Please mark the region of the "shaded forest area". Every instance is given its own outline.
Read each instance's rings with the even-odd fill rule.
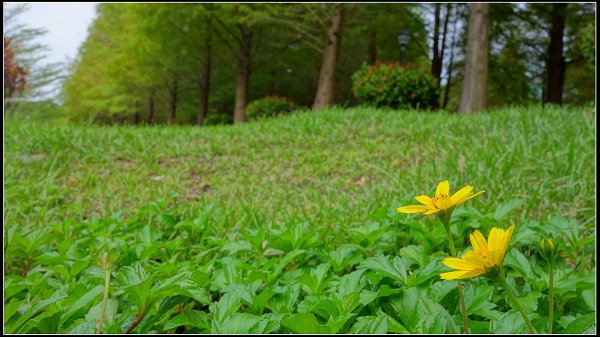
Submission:
[[[134,4],[103,3],[97,6],[98,14],[76,59],[67,69],[60,96],[63,114],[74,120],[93,120],[101,122],[204,124],[237,123],[246,121],[246,106],[254,100],[268,96],[287,97],[298,106],[317,110],[331,105],[352,106],[360,103],[353,94],[351,76],[363,65],[402,59],[397,35],[404,29],[410,34],[404,62],[431,74],[437,81],[440,91],[439,99],[430,106],[460,112],[480,111],[495,106],[533,103],[582,104],[595,98],[595,70],[595,4],[443,4],[317,4]],[[5,97],[28,93],[8,86],[5,62]],[[6,40],[19,41],[19,30],[5,33],[5,60],[7,56]]]

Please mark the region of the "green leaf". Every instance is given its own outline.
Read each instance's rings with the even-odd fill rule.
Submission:
[[[469,287],[466,287],[464,294],[465,298],[465,305],[467,309],[467,313],[470,315],[480,315],[482,310],[490,310],[496,307],[496,304],[490,302],[494,291],[494,287],[483,284],[471,283]]]
[[[203,311],[194,310],[177,316],[173,317],[167,321],[163,327],[164,331],[172,329],[183,325],[188,326],[195,327],[201,329],[209,329],[211,325],[211,319],[209,314]]]
[[[241,297],[237,291],[233,291],[223,295],[219,301],[210,305],[210,310],[213,315],[215,321],[221,322],[227,317],[233,313],[237,311],[241,304]]]
[[[239,252],[242,251],[252,251],[252,244],[248,241],[243,240],[245,241],[240,241],[230,242],[226,244],[222,247],[222,250],[229,253],[228,254],[229,256],[233,256]]]
[[[577,318],[569,323],[562,333],[567,334],[581,334],[589,328],[595,323],[595,313],[591,313]]]
[[[67,297],[67,295],[61,295],[57,297],[54,297],[44,300],[39,301],[31,305],[18,319],[15,323],[12,328],[8,327],[6,328],[5,332],[11,334],[20,332],[19,331],[23,326],[23,325],[36,316],[40,314],[45,310],[52,304],[61,300]]]
[[[519,206],[525,203],[526,199],[516,198],[514,199],[510,199],[507,201],[499,205],[496,209],[494,213],[493,218],[497,220],[501,220],[507,215],[511,212],[513,211]]]
[[[305,253],[305,250],[299,249],[297,249],[290,252],[283,257],[276,266],[274,271],[270,273],[268,277],[267,278],[267,284],[270,285],[279,275],[286,266],[296,257],[300,255]]]
[[[388,331],[388,318],[384,314],[379,316],[362,316],[358,318],[356,323],[352,327],[349,333],[354,334],[386,334]]]
[[[504,262],[504,266],[509,266],[513,268],[519,272],[524,278],[536,278],[536,275],[533,270],[528,260],[523,253],[516,249],[511,249],[506,255]]]
[[[428,297],[432,299],[437,302],[439,302],[448,294],[452,291],[457,288],[457,282],[453,281],[441,281],[433,284],[429,287],[428,292]]]
[[[4,326],[7,326],[7,323],[9,320],[18,310],[23,304],[25,300],[20,300],[22,301],[14,301],[4,306]]]
[[[396,256],[391,261],[388,257],[381,255],[371,257],[364,261],[360,264],[359,268],[364,268],[372,270],[378,272],[399,282],[404,285],[407,284],[407,271],[405,266],[400,257]]]
[[[490,329],[493,333],[498,334],[526,334],[529,332],[525,322],[523,318],[520,313],[515,310],[510,311],[505,313],[497,320],[490,322]]]
[[[460,333],[450,314],[439,304],[427,298],[420,298],[418,307],[421,319],[419,323],[423,333],[434,334],[455,333],[453,334]]]
[[[328,334],[332,332],[329,327],[321,325],[316,318],[313,313],[309,312],[295,314],[285,320],[281,324],[290,329],[293,333],[304,334]]]
[[[420,315],[418,309],[419,298],[419,294],[417,288],[406,288],[399,298],[393,300],[391,303],[395,310],[404,327],[406,327],[409,331],[413,332],[417,325],[420,319]]]
[[[582,291],[582,296],[584,301],[591,311],[592,310],[596,310],[596,306],[595,305],[596,301],[595,294],[595,289],[587,289]]]
[[[73,303],[70,305],[68,309],[61,317],[58,328],[62,327],[62,326],[74,313],[83,308],[89,305],[98,296],[103,293],[104,289],[104,285],[98,285],[93,288],[83,295]]]

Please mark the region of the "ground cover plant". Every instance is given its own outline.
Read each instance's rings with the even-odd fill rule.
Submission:
[[[454,271],[442,262],[451,257],[447,232],[434,215],[399,214],[397,208],[414,204],[417,194],[434,195],[437,183],[448,178],[454,191],[466,185],[474,186],[473,192],[486,191],[455,208],[447,222],[459,257],[473,247],[469,236],[477,230],[489,239],[493,228],[506,230],[515,225],[503,263],[505,279],[537,333],[549,332],[548,318],[552,315],[552,333],[595,333],[595,112],[593,107],[530,107],[496,109],[475,115],[456,115],[440,112],[378,110],[369,108],[329,109],[317,112],[304,111],[244,125],[198,128],[190,126],[125,126],[53,125],[9,118],[5,123],[4,188],[4,328],[6,333],[383,333],[462,333],[464,329],[456,280],[444,280],[439,275]],[[528,326],[508,294],[486,277],[462,279],[467,322],[471,333],[528,333]],[[553,298],[549,290],[549,269],[553,277]]]

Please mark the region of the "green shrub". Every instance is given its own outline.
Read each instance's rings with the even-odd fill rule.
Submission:
[[[435,79],[429,74],[417,68],[415,64],[408,66],[402,66],[398,63],[389,62],[385,65],[378,61],[374,65],[370,66],[365,65],[352,76],[353,84],[353,91],[356,97],[362,102],[375,107],[408,108],[410,107],[423,109],[431,107],[432,103],[439,100],[439,87]]]
[[[269,96],[259,99],[255,100],[249,104],[246,109],[246,115],[249,120],[256,120],[256,119],[272,117],[282,114],[286,114],[292,111],[296,106],[294,102],[290,99],[286,97],[277,96],[273,95],[274,96]]]
[[[211,114],[209,113],[206,117],[204,123],[204,125],[208,126],[215,125],[220,125],[233,124],[233,118],[232,114],[224,114],[220,113],[216,114]]]

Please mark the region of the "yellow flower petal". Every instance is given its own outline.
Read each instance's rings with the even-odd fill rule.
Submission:
[[[477,268],[462,275],[462,278],[471,278],[485,274],[485,269],[483,268]]]
[[[435,207],[432,198],[429,197],[425,195],[420,195],[414,198],[416,199],[416,200],[427,206],[434,207]]]
[[[461,201],[457,202],[457,205],[461,204],[466,201],[485,192],[486,191],[481,191],[479,192],[478,192],[474,194],[462,199]]]
[[[515,227],[514,225],[511,225],[507,231],[504,237],[504,241],[502,245],[502,248],[505,252],[506,254],[506,250],[508,249],[509,242],[511,238],[514,231]]]
[[[422,205],[407,205],[409,206],[405,206],[397,208],[397,212],[402,213],[410,214],[417,213],[422,213],[428,211],[430,208],[428,206]]]
[[[431,209],[426,212],[423,214],[428,215],[437,213],[441,210],[439,209]]]
[[[473,188],[473,186],[469,185],[467,185],[452,195],[450,198],[454,203],[457,203],[462,202],[462,199],[467,197],[471,192]]]
[[[483,259],[481,257],[473,255],[471,256],[466,256],[464,254],[462,258],[466,261],[479,268],[483,268],[485,267],[485,263]]]
[[[449,182],[448,180],[444,180],[437,185],[436,192],[436,196],[440,195],[444,195],[448,196],[449,194]]]
[[[488,246],[486,241],[482,233],[477,230],[475,230],[473,234],[470,235],[470,240],[475,251],[481,251],[487,253],[488,249]]]
[[[458,270],[462,270],[467,271],[472,270],[477,268],[478,266],[471,263],[465,260],[456,258],[446,258],[441,262],[445,265],[451,268]]]
[[[442,273],[441,272],[440,277],[445,280],[450,280],[461,279],[463,275],[469,272],[470,271],[451,271],[453,272],[448,272]]]
[[[504,231],[498,228],[494,227],[493,227],[490,232],[488,236],[488,250],[490,251],[494,251],[502,248],[504,243],[503,241],[504,235]]]

